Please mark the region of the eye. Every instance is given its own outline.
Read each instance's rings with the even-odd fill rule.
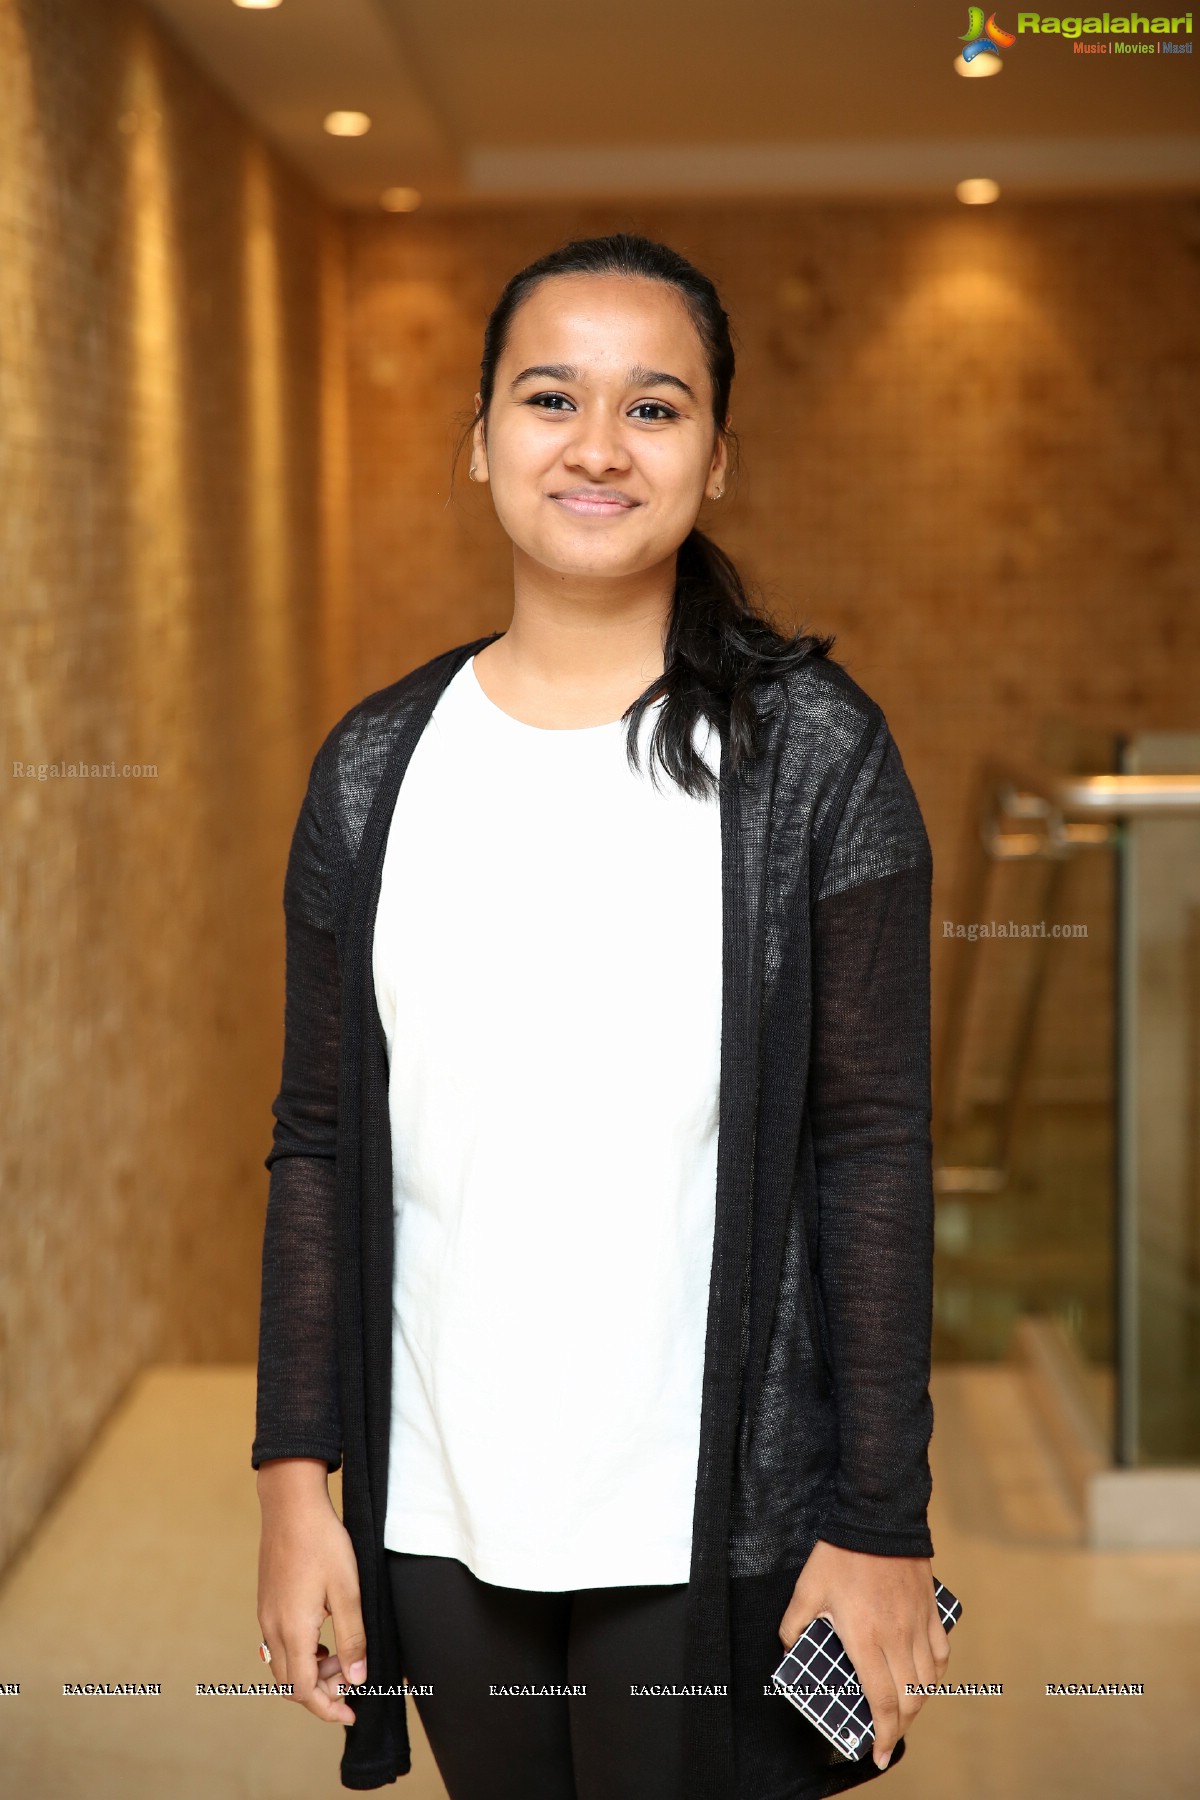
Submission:
[[[568,397],[560,393],[541,393],[531,396],[525,404],[549,411],[561,411],[572,406]]]
[[[679,418],[678,413],[672,408],[661,402],[647,400],[636,404],[631,410],[631,416],[641,415],[650,422]]]

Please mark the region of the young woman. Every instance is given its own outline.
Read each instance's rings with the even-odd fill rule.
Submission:
[[[404,1696],[410,1690],[452,1800],[797,1800],[860,1784],[905,1753],[904,1733],[949,1659],[933,1596],[927,1519],[932,1248],[928,1044],[930,849],[919,809],[882,711],[829,654],[833,639],[782,635],[752,609],[734,567],[695,522],[726,491],[734,356],[726,316],[712,282],[668,247],[621,234],[569,244],[513,276],[487,324],[469,467],[513,543],[513,608],[507,629],[450,650],[352,708],[317,750],[286,873],[287,1005],[264,1250],[257,1433],[252,1455],[264,1515],[257,1613],[272,1674],[321,1719],[346,1724],[343,1785],[381,1787],[411,1768]],[[874,1761],[846,1762],[770,1685],[771,1670],[818,1613],[834,1621],[865,1689],[877,1727]],[[326,1485],[342,1466],[344,1525]]]

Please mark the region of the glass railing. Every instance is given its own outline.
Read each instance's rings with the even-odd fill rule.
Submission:
[[[935,1067],[934,1120],[937,1252],[935,1355],[942,1358],[1004,1358],[1021,1320],[1049,1321],[1073,1366],[1074,1384],[1114,1462],[1200,1461],[1200,871],[1200,735],[1075,746],[1075,767],[1060,732],[1056,775],[989,765],[979,773],[953,917],[933,923],[943,938],[941,1036]]]
[[[1200,1462],[1200,812],[1199,808],[1174,817],[1132,814],[1120,826],[1118,907],[1119,1139],[1118,1279],[1116,1292],[1118,1460],[1128,1463]],[[1200,768],[1200,733],[1143,733],[1122,745],[1121,768],[1149,788],[1164,778],[1179,781]]]

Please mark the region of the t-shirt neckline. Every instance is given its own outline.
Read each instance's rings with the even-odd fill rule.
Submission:
[[[480,683],[474,666],[475,654],[467,659],[465,667],[469,686],[477,702],[503,727],[507,727],[531,740],[540,739],[565,739],[580,740],[591,739],[627,728],[628,720],[622,717],[591,726],[554,728],[537,726],[515,718],[491,699]],[[663,697],[659,696],[651,704],[650,711],[661,705]]]

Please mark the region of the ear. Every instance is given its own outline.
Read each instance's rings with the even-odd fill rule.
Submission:
[[[706,481],[706,497],[710,499],[716,498],[718,490],[723,490],[726,484],[729,459],[728,439],[723,431],[717,434],[711,463]],[[731,422],[727,417],[726,430]]]
[[[474,398],[476,421],[471,434],[471,467],[475,470],[473,479],[478,483],[486,483],[488,479],[488,472],[484,416],[481,409],[481,396],[477,392]]]

